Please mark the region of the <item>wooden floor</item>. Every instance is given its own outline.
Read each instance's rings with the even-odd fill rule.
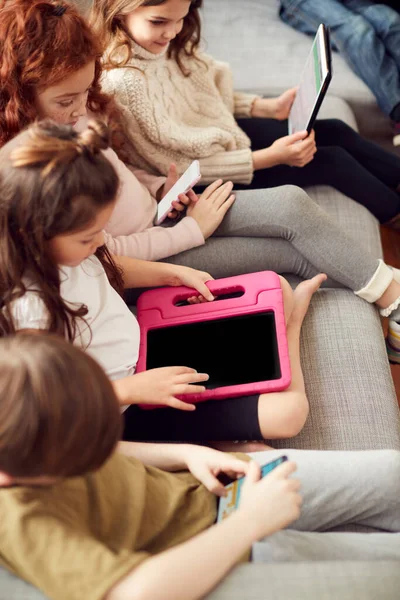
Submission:
[[[385,262],[390,265],[400,269],[400,233],[383,226],[381,228],[381,233]],[[391,369],[394,382],[399,403],[400,405],[400,365],[391,365]],[[388,319],[383,319],[383,326],[386,334]]]

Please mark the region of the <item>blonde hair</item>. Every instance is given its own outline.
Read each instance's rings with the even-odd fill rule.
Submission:
[[[103,65],[105,69],[124,67],[133,56],[132,45],[132,40],[127,31],[124,24],[124,17],[142,6],[156,6],[164,3],[169,0],[94,0],[90,15],[90,23],[94,31],[103,42],[106,50],[103,60]],[[199,10],[202,5],[202,0],[190,0],[190,10],[185,19],[183,29],[171,43],[168,52],[168,56],[176,60],[182,72],[187,77],[190,73],[183,67],[182,56],[195,57],[201,38],[201,24]]]

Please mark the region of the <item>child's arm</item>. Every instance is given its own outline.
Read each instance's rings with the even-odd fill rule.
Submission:
[[[134,571],[112,588],[105,600],[153,600],[158,597],[167,600],[197,600],[201,598],[217,585],[255,541],[272,534],[291,523],[299,516],[301,499],[298,493],[299,482],[287,478],[295,469],[295,465],[289,462],[275,469],[271,474],[259,481],[260,475],[259,467],[253,463],[242,489],[242,500],[239,509],[225,520],[184,543],[149,559],[139,565]]]
[[[168,471],[174,471],[189,470],[210,492],[222,497],[225,493],[223,485],[216,477],[221,473],[227,474],[232,478],[245,475],[249,468],[249,457],[244,456],[246,461],[227,453],[220,452],[211,448],[190,444],[164,444],[129,442],[119,442],[118,451],[127,456],[132,456],[149,466],[153,466]]]
[[[133,288],[169,286],[187,286],[195,289],[206,299],[210,301],[214,298],[205,283],[213,279],[210,274],[187,267],[165,263],[161,263],[145,261],[124,256],[114,256],[115,263],[123,270],[124,285],[126,289]]]

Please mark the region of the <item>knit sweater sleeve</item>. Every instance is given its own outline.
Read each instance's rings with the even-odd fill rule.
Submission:
[[[253,159],[251,149],[245,149],[221,152],[199,160],[201,173],[201,184],[209,184],[219,178],[232,181],[234,183],[250,184],[253,178]]]
[[[191,217],[185,217],[179,222],[171,227],[152,227],[140,232],[135,233],[128,235],[113,236],[105,231],[105,243],[112,254],[146,260],[156,261],[164,259],[184,251],[203,245],[205,241],[197,222]]]
[[[259,98],[259,96],[255,94],[249,94],[249,93],[234,91],[234,113],[235,117],[240,118],[250,118],[252,115],[252,108],[255,100]]]

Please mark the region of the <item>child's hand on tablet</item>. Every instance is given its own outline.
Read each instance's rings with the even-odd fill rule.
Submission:
[[[197,384],[208,380],[209,376],[203,373],[198,373],[193,369],[186,367],[162,367],[138,373],[120,381],[121,389],[121,394],[119,394],[123,404],[150,404],[161,405],[187,411],[194,411],[196,406],[178,399],[176,395],[195,393],[200,393],[205,391],[205,387]]]
[[[260,480],[261,473],[260,468],[255,462],[250,463],[246,478],[241,488],[241,499],[238,511],[248,520],[248,525],[253,532],[255,542],[282,529],[299,518],[302,500],[299,493],[300,481],[288,477],[297,469],[295,463],[288,461],[277,467],[269,474]]]

